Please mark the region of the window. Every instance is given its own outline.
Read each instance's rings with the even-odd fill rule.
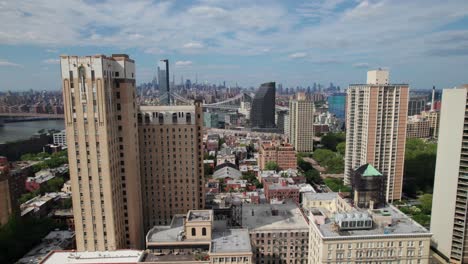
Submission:
[[[202,229],[202,236],[206,236],[206,232],[207,234],[206,229],[204,226]]]
[[[194,228],[191,229],[191,234],[192,236],[196,236],[196,229]]]
[[[119,72],[117,70],[115,73],[115,77],[119,77]]]

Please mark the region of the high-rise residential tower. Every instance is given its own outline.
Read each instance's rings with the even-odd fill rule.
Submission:
[[[144,241],[138,143],[137,108],[135,101],[135,62],[124,54],[117,54],[110,57],[102,55],[80,57],[76,56],[61,56],[61,73],[63,89],[65,122],[71,183],[73,191],[72,195],[77,247],[79,251],[99,251],[126,248],[142,248]]]
[[[464,85],[456,89],[446,89],[443,91],[438,142],[431,220],[431,231],[433,234],[433,246],[452,263],[468,263],[468,125],[468,85]]]
[[[264,129],[270,129],[275,127],[275,101],[276,89],[275,82],[271,82],[262,84],[254,96],[250,113],[251,128]]]
[[[401,199],[403,179],[403,171],[406,136],[408,97],[408,84],[389,84],[389,72],[382,70],[368,71],[367,84],[351,84],[347,90],[346,129],[346,147],[344,180],[346,184],[350,184],[350,178],[353,171],[362,165],[369,163],[382,173],[385,178],[385,196],[387,202]]]
[[[310,100],[307,97],[304,93],[298,93],[295,98],[289,102],[289,131],[288,135],[292,144],[298,152],[309,152],[313,151],[314,121],[314,103]]]
[[[144,215],[144,224],[146,231],[156,225],[168,225],[176,214],[186,214],[189,210],[204,209],[204,188],[203,155],[203,116],[201,102],[196,101],[194,105],[150,106],[140,106],[138,118],[140,161],[142,180],[142,188]]]

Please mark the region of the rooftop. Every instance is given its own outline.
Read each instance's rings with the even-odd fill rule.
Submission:
[[[417,234],[426,235],[430,235],[429,231],[392,206],[372,211],[370,214],[374,221],[372,228],[359,230],[349,230],[341,231],[337,228],[337,224],[334,222],[335,217],[342,217],[342,214],[336,214],[332,215],[327,219],[325,220],[325,224],[317,225],[323,237],[364,236],[376,236],[383,235],[387,236],[392,235],[412,235]],[[387,216],[391,224],[389,226],[376,223],[376,217],[380,216]],[[364,213],[368,211],[361,211]]]
[[[296,204],[292,203],[288,203],[284,204],[277,204],[273,205],[269,204],[244,204],[242,210],[242,223],[243,227],[256,230],[276,230],[299,229],[308,229],[308,225],[303,214]]]
[[[184,231],[184,221],[185,215],[175,215],[173,218],[170,226],[156,226],[151,229],[148,233],[146,238],[147,242],[174,242],[178,241],[178,235]]]
[[[166,263],[185,263],[195,261],[197,261],[196,256],[196,254],[186,253],[173,254],[165,255],[161,255],[148,253],[143,257],[142,262],[157,263],[161,263],[159,262]]]
[[[44,238],[43,238],[41,243],[32,249],[17,262],[17,264],[23,264],[40,263],[51,251],[67,249],[71,245],[74,240],[75,233],[71,231],[52,231]],[[44,263],[67,263],[65,262],[41,262]]]
[[[338,198],[338,193],[332,192],[328,193],[304,193],[303,195],[304,199],[311,201],[315,200],[317,201],[321,201],[332,200]]]
[[[404,214],[395,207],[391,205],[381,208],[372,210],[368,209],[359,209],[354,207],[347,201],[339,196],[338,193],[306,193],[303,198],[310,201],[336,200],[337,204],[339,198],[342,203],[347,203],[349,207],[337,206],[332,207],[326,206],[319,206],[307,208],[311,213],[311,221],[319,231],[324,238],[334,238],[354,236],[368,236],[413,235],[417,234],[422,235],[431,235],[428,230],[423,227]],[[342,228],[340,229],[339,221],[350,221],[356,223],[349,226],[353,230]],[[371,221],[370,227],[363,224],[365,219]],[[342,208],[340,209],[331,209],[333,208]],[[320,218],[315,218],[317,216]]]
[[[213,233],[211,251],[213,253],[225,253],[234,252],[238,253],[243,252],[252,252],[250,241],[249,233],[247,229],[229,229],[222,231]]]
[[[211,221],[212,219],[212,212],[214,211],[208,210],[192,210],[188,212],[188,220],[186,221]]]
[[[141,261],[144,255],[144,251],[134,250],[118,250],[114,251],[106,251],[86,252],[64,251],[55,251],[50,253],[47,258],[42,261],[41,264],[88,264],[115,263],[113,264],[122,263],[136,263]]]
[[[357,170],[356,168],[356,172],[360,174],[364,177],[375,177],[382,176],[382,174],[370,164],[368,162],[367,164],[360,166]]]
[[[408,84],[400,83],[402,84],[370,84],[364,83],[366,84],[362,84],[356,83],[358,84],[352,84],[348,85],[351,87],[352,86],[408,86]]]

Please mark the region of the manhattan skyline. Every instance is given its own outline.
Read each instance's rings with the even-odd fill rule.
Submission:
[[[168,57],[177,83],[182,77],[202,82],[236,84],[246,87],[256,87],[266,81],[276,81],[286,87],[311,85],[315,82],[324,83],[332,82],[344,88],[351,83],[363,83],[360,72],[379,67],[390,69],[394,82],[409,83],[412,89],[447,88],[463,83],[464,70],[468,65],[466,58],[468,54],[468,1],[451,0],[442,4],[435,1],[359,1],[331,0],[307,2],[271,1],[242,1],[234,3],[227,1],[200,0],[196,1],[85,1],[81,2],[65,1],[0,2],[0,22],[4,25],[0,30],[0,91],[37,90],[60,90],[59,55],[64,54],[73,55],[121,53],[130,54],[137,62],[137,83],[150,82],[156,73],[157,61]]]

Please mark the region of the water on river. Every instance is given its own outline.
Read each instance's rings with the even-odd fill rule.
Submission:
[[[38,131],[42,129],[48,130],[49,129],[53,129],[62,130],[64,127],[64,120],[44,120],[40,121],[32,121],[9,123],[4,123],[3,126],[0,126],[0,143],[4,143],[10,141],[14,141],[24,139],[28,139]]]

